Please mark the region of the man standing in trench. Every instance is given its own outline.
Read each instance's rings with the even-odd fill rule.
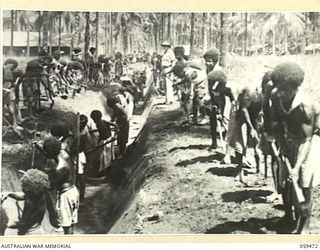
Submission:
[[[173,88],[173,83],[171,73],[170,74],[173,64],[174,66],[175,57],[174,53],[169,42],[164,42],[160,45],[164,48],[164,50],[161,63],[162,68],[162,72],[161,74],[164,81],[165,91],[165,102],[166,104],[170,104],[172,103],[174,99]]]

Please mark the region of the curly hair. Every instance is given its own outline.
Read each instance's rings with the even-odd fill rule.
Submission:
[[[53,124],[50,129],[50,134],[51,132],[52,136],[59,137],[64,136],[62,137],[67,137],[69,134],[69,129],[67,124],[62,122],[58,122],[54,124]]]
[[[183,46],[178,46],[174,48],[174,52],[175,56],[182,56],[183,57],[185,53],[185,50]]]
[[[284,62],[286,63],[282,63],[277,66],[276,66],[271,75],[272,82],[280,89],[286,89],[290,88],[294,89],[299,87],[302,83],[304,79],[304,72],[300,66],[298,64],[290,62]]]
[[[172,71],[172,72],[175,76],[179,76],[183,73],[185,66],[184,64],[180,63],[176,63],[173,67],[171,71]]]
[[[76,70],[84,70],[84,68],[83,64],[77,61],[72,61],[67,64],[68,68]]]
[[[4,65],[12,64],[13,65],[13,69],[17,68],[18,64],[17,60],[11,58],[7,58],[9,59],[5,60]]]
[[[50,187],[50,184],[48,175],[41,171],[36,169],[29,169],[20,180],[21,182],[22,189],[25,194],[35,197],[40,196],[46,192]]]
[[[227,77],[225,73],[221,70],[212,70],[214,71],[210,71],[207,77],[208,81],[211,83],[215,83],[217,80],[220,84],[224,84],[225,85],[227,81]]]
[[[203,56],[203,57],[205,60],[210,59],[211,59],[215,62],[217,62],[219,58],[219,51],[216,49],[211,49],[206,52],[205,53]]]
[[[88,121],[88,117],[86,115],[82,114],[81,114],[79,118],[80,120],[80,128],[83,128],[87,125]]]
[[[43,146],[43,150],[47,153],[47,157],[52,159],[53,158],[57,157],[59,155],[61,148],[61,142],[57,139],[53,137],[48,137],[44,142]]]
[[[93,110],[90,115],[91,118],[95,121],[101,120],[102,116],[102,115],[101,111],[97,110]]]

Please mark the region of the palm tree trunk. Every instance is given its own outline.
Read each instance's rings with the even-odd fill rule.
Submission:
[[[49,25],[49,15],[48,11],[44,11],[43,14],[43,30],[42,47],[43,49],[48,52],[48,41]]]
[[[170,37],[171,39],[171,14],[170,13],[166,14],[168,15],[167,30],[167,40],[170,41],[171,41]]]
[[[97,56],[99,52],[98,53],[99,39],[99,12],[96,12],[96,37],[95,42],[96,42],[95,46],[96,48],[96,52],[95,57],[97,57]]]
[[[220,14],[221,28],[221,36],[220,53],[220,66],[225,67],[226,67],[226,60],[228,44],[228,40],[227,25],[227,15],[226,13],[222,13]]]
[[[27,47],[26,56],[29,57],[30,55],[30,28],[29,17],[27,17]]]
[[[206,13],[203,13],[203,19],[202,26],[203,24],[202,30],[203,35],[202,39],[203,43],[203,50],[206,51],[208,47],[208,32],[206,23],[207,17]]]
[[[245,26],[244,41],[244,53],[245,57],[247,55],[248,37],[248,13],[245,13],[245,18],[244,23],[245,21]]]
[[[194,49],[194,32],[195,20],[194,13],[191,13],[191,25],[190,40],[190,56],[193,53]]]
[[[165,25],[165,13],[161,13],[161,41],[163,42],[164,41],[164,37]]]
[[[272,54],[275,55],[276,53],[276,28],[274,25],[272,33],[272,40],[273,38],[272,42],[273,46],[272,44]]]
[[[14,12],[14,30],[17,31],[18,31],[18,24],[17,26],[18,22],[18,10],[17,10],[15,11]]]
[[[42,25],[43,24],[39,25],[38,36],[38,52],[40,52],[41,48],[41,40],[42,42],[41,35],[41,31]],[[39,13],[39,19],[41,19],[41,11],[37,12]]]
[[[62,20],[62,14],[60,11],[58,14],[58,49],[60,52],[61,46],[61,40],[62,26],[61,22]]]
[[[86,20],[84,40],[85,41],[84,50],[85,56],[88,53],[90,44],[90,12],[85,12],[85,20]]]
[[[50,30],[49,34],[49,38],[48,49],[49,54],[52,54],[52,48],[53,44],[52,40],[53,34],[53,17],[54,16],[50,15],[50,23],[49,27],[50,25],[49,30]]]
[[[9,54],[12,55],[13,55],[14,39],[14,10],[11,10],[11,37],[10,46],[10,50]]]
[[[70,43],[71,41],[70,48],[70,55],[71,57],[72,53],[74,46],[74,42],[73,29],[73,25],[74,24],[70,23],[70,33],[72,34],[71,39]]]
[[[308,21],[308,12],[305,12],[304,15],[304,23],[305,27],[304,28],[304,32],[303,47],[303,55],[305,52],[305,48],[307,45],[307,38],[308,24],[307,25]]]
[[[209,28],[209,46],[211,49],[212,46],[212,42],[213,36],[212,32],[213,34],[212,29],[212,17],[210,14],[209,21],[210,21]]]
[[[154,25],[154,40],[155,50],[157,53],[158,49],[158,25],[156,22]]]
[[[113,53],[113,32],[112,17],[112,13],[110,13],[109,20],[110,37],[110,50],[109,52],[110,54]]]
[[[286,54],[288,51],[288,30],[289,29],[285,28],[284,33],[284,49],[283,53]]]

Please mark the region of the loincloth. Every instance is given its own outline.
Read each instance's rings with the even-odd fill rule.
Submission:
[[[301,167],[299,175],[299,183],[302,188],[305,188],[314,187],[320,184],[320,178],[319,159],[320,137],[317,135],[313,135],[312,139],[311,140],[311,144],[308,155]]]

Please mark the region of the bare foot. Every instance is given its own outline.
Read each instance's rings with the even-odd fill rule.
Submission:
[[[278,192],[273,192],[272,194],[266,197],[266,202],[271,203],[275,202],[277,200],[281,201],[282,199],[281,194],[276,193]]]

